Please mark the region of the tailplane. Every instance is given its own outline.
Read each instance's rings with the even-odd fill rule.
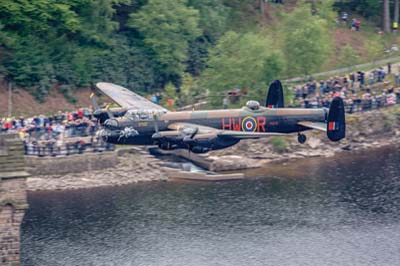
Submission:
[[[344,138],[346,129],[345,116],[344,104],[342,98],[338,97],[335,97],[332,101],[329,110],[327,124],[327,135],[330,140],[335,142],[340,140]]]
[[[284,106],[284,101],[283,90],[281,82],[278,80],[274,80],[270,85],[267,96],[266,101],[266,107],[271,108],[283,108]]]

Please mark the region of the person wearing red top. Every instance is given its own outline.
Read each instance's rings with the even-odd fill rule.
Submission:
[[[81,119],[83,118],[84,114],[83,110],[81,109],[79,109],[77,115],[78,118]]]
[[[67,114],[67,118],[69,121],[73,121],[74,120],[73,113],[71,112]]]

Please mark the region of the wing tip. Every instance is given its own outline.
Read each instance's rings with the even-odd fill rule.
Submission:
[[[105,82],[98,82],[97,84],[96,82],[96,87],[100,89],[110,85],[114,85],[113,86],[116,84]]]

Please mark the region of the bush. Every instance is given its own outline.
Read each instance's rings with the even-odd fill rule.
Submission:
[[[286,140],[281,137],[272,137],[270,141],[273,147],[273,149],[275,152],[282,153],[285,151],[286,151],[288,144]]]
[[[73,104],[77,103],[77,99],[74,97],[73,92],[73,88],[71,86],[67,85],[61,85],[60,88],[61,93],[62,93],[67,100],[68,101]]]

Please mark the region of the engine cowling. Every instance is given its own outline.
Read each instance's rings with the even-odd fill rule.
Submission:
[[[187,149],[194,153],[204,153],[208,152],[212,150],[216,150],[221,149],[234,145],[240,141],[239,139],[215,137],[211,138],[205,138],[200,135],[196,135],[196,137],[192,137],[188,136],[177,138],[167,138],[159,139],[158,142],[159,148],[165,150],[183,149]]]

